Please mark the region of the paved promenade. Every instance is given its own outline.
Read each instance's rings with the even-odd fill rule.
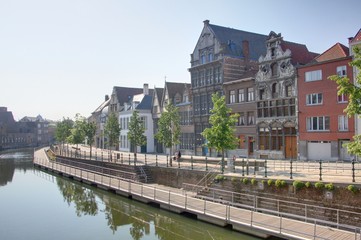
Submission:
[[[49,160],[46,155],[44,149],[35,152],[34,157],[34,164],[47,170],[56,172],[83,182],[96,185],[99,187],[114,191],[119,194],[147,203],[151,202],[157,204],[162,208],[179,213],[188,213],[196,215],[198,219],[222,226],[231,225],[233,229],[263,237],[271,235],[289,239],[361,239],[360,229],[357,228],[353,229],[346,226],[321,226],[317,220],[311,222],[299,221],[289,218],[290,216],[286,214],[280,214],[277,216],[270,215],[248,209],[243,209],[232,206],[196,198],[194,193],[170,188],[165,189],[161,187],[133,182],[82,169],[66,166]]]

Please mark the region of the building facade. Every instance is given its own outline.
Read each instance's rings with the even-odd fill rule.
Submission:
[[[299,130],[299,149],[300,159],[305,160],[350,160],[351,158],[343,144],[350,141],[355,132],[354,124],[356,119],[349,118],[344,111],[348,103],[348,99],[346,95],[339,96],[337,92],[337,84],[329,79],[328,77],[336,74],[343,77],[348,77],[352,82],[353,76],[352,68],[349,64],[352,59],[349,55],[349,49],[344,45],[337,43],[322,54],[316,57],[312,63],[298,68],[299,81],[298,82]]]
[[[213,107],[212,100],[212,94],[217,93],[224,94],[223,87],[223,83],[233,81],[241,78],[252,66],[256,66],[258,58],[260,55],[265,53],[266,49],[264,43],[268,36],[219,26],[211,24],[206,20],[202,31],[191,57],[191,66],[189,70],[191,77],[191,89],[193,101],[193,119],[195,136],[194,141],[195,147],[194,151],[196,155],[205,155],[214,156],[218,154],[204,146],[205,140],[201,134],[205,128],[210,127],[209,122],[210,111]]]
[[[255,152],[255,157],[259,158],[276,159],[296,159],[298,151],[297,146],[298,123],[297,112],[297,75],[296,66],[302,65],[311,61],[317,55],[308,51],[305,45],[284,41],[282,36],[271,31],[266,42],[267,51],[265,55],[259,57],[259,69],[255,77],[256,91],[257,115],[256,122],[258,139],[257,140],[257,146]]]

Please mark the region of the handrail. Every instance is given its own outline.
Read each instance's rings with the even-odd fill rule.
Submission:
[[[145,181],[147,184],[148,180],[148,177],[142,166],[139,167],[139,168],[141,172],[141,176],[144,176],[145,177]]]
[[[110,187],[149,199],[153,201],[160,202],[183,209],[191,213],[200,214],[224,221],[230,224],[238,224],[244,226],[248,226],[252,228],[268,232],[274,232],[279,236],[288,237],[291,232],[294,237],[301,238],[305,238],[320,239],[325,238],[321,234],[326,231],[331,232],[338,231],[338,234],[343,234],[348,237],[353,236],[357,239],[359,230],[359,227],[340,225],[333,222],[332,226],[341,227],[348,231],[341,231],[334,228],[325,227],[320,225],[320,221],[315,220],[311,226],[313,225],[315,230],[311,231],[310,229],[299,232],[293,225],[285,224],[281,224],[285,221],[293,221],[287,217],[286,213],[281,213],[280,216],[272,216],[279,221],[269,221],[266,224],[262,216],[270,216],[267,214],[259,213],[252,210],[243,210],[234,206],[215,203],[195,198],[186,194],[175,193],[170,190],[160,190],[155,187],[148,186],[143,184],[127,180],[115,179],[111,176],[106,178],[96,172],[89,176],[87,171],[76,170],[72,167],[63,166],[55,162],[50,162],[35,155],[34,163],[74,176]],[[299,225],[309,226],[311,223],[297,221]],[[249,214],[242,214],[242,211],[249,211]],[[145,192],[144,188],[151,189]]]
[[[205,187],[207,187],[207,183],[210,178],[212,178],[215,173],[219,174],[218,173],[218,169],[216,167],[212,167],[210,171],[206,172],[206,173],[202,179],[196,184],[195,183],[195,187],[192,188],[192,192],[194,192],[194,190],[198,185],[199,187],[204,180]],[[221,164],[221,161],[220,161],[215,165],[217,166]]]

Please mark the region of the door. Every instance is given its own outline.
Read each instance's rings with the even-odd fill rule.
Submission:
[[[296,159],[297,157],[297,140],[296,136],[285,136],[285,158],[290,159]]]
[[[253,156],[254,150],[254,141],[253,137],[248,137],[248,154],[249,156]]]

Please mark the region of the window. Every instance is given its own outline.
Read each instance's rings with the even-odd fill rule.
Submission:
[[[254,101],[254,89],[253,88],[249,88],[247,89],[248,95],[248,99],[247,100],[248,102],[253,101]]]
[[[264,100],[265,98],[265,91],[266,90],[263,89],[259,90],[259,96],[260,100]]]
[[[201,56],[201,64],[205,64],[206,62],[206,55],[205,57],[204,52]]]
[[[307,118],[307,130],[310,131],[324,131],[329,130],[330,121],[329,117],[325,116],[320,116],[322,117],[311,117]]]
[[[341,115],[339,116],[338,117],[338,130],[341,131],[348,131],[348,117],[345,115]]]
[[[140,116],[141,123],[142,121],[142,125],[145,131],[146,129],[147,131],[147,117],[146,116],[142,116],[141,118]]]
[[[311,81],[315,81],[322,80],[322,72],[321,70],[318,70],[314,71],[310,71],[305,73],[305,81],[307,82]]]
[[[244,89],[239,89],[238,92],[238,98],[239,102],[244,102],[245,100],[245,93]]]
[[[275,63],[271,65],[272,72],[272,76],[277,76],[278,74],[278,70],[277,72],[278,68],[278,67],[277,63]]]
[[[249,112],[247,113],[248,119],[247,124],[250,125],[254,125],[255,123],[255,119],[254,112]]]
[[[239,118],[238,125],[240,126],[245,125],[245,117],[244,113],[239,113]]]
[[[338,66],[337,69],[337,75],[343,77],[341,76],[346,76],[346,66]]]
[[[348,98],[347,95],[343,94],[336,96],[338,97],[338,101],[339,103],[343,103],[348,102]]]
[[[235,90],[231,90],[229,94],[230,94],[229,99],[229,103],[235,103],[236,101],[235,102],[236,95],[235,94]]]
[[[293,90],[292,85],[287,85],[289,86],[285,86],[285,93],[286,97],[291,97],[292,96],[292,92]]]
[[[209,62],[213,61],[213,53],[210,53],[208,54]]]
[[[318,105],[322,104],[323,100],[322,95],[322,93],[313,93],[315,94],[310,94],[306,95],[306,105]]]
[[[278,87],[277,83],[273,83],[275,84],[272,84],[272,98],[277,98],[278,96]]]

